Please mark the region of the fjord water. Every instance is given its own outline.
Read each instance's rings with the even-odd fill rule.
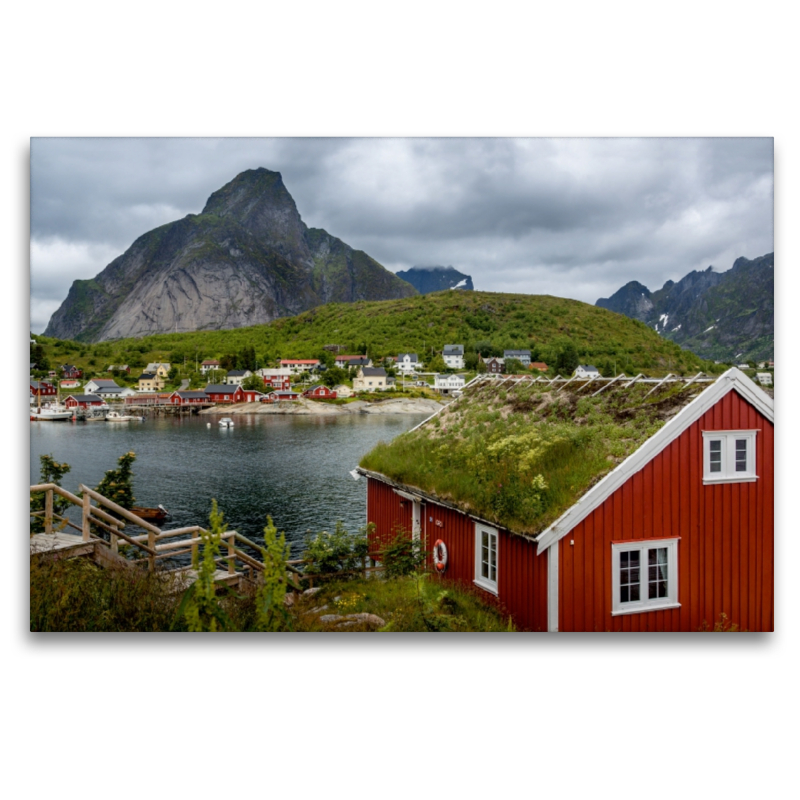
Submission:
[[[119,456],[132,449],[136,454],[133,485],[137,506],[165,505],[172,517],[161,527],[174,528],[195,524],[207,525],[212,497],[218,502],[229,528],[260,542],[268,513],[292,545],[292,557],[299,556],[305,531],[332,530],[339,518],[350,532],[366,524],[366,480],[354,480],[349,472],[378,441],[388,441],[422,421],[423,415],[359,415],[332,417],[257,415],[236,415],[234,428],[220,428],[217,416],[151,417],[142,423],[70,422],[31,423],[30,484],[39,482],[40,455],[47,454],[73,467],[61,484],[74,493],[80,483],[92,487],[98,485],[105,471],[116,467]]]

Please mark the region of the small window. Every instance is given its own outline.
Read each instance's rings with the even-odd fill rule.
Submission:
[[[703,431],[704,451],[704,483],[756,481],[756,455],[755,450],[757,430],[744,430],[742,431]]]
[[[479,586],[495,594],[498,592],[498,533],[496,529],[476,523],[475,534],[475,577],[474,582]]]
[[[623,614],[678,607],[677,539],[627,542],[612,545],[612,615]]]

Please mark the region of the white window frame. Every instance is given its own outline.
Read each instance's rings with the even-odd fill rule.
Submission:
[[[753,482],[758,479],[756,472],[756,438],[758,430],[750,430],[702,431],[703,441],[703,484]],[[722,468],[721,472],[711,472],[711,441],[721,441]],[[746,470],[737,472],[735,468],[736,464],[736,440],[745,440],[747,453]]]
[[[475,558],[474,583],[478,586],[491,593],[497,595],[498,591],[499,563],[499,534],[497,529],[480,523],[475,523]],[[494,538],[494,563],[495,579],[493,580],[489,577],[482,576],[482,537],[484,533],[488,534],[490,538],[490,554],[491,552],[491,539]]]
[[[678,538],[671,539],[649,539],[612,543],[612,616],[646,612],[681,607],[678,598],[679,579],[678,572]],[[640,551],[640,600],[623,602],[620,598],[620,553]],[[666,597],[650,599],[644,596],[648,586],[648,549],[667,548],[667,577],[668,589]]]

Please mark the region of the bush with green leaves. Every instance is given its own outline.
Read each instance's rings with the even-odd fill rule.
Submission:
[[[118,468],[106,471],[104,477],[94,490],[100,494],[125,509],[131,509],[135,501],[132,484],[133,477],[132,465],[136,458],[134,451],[129,451],[118,458]]]
[[[381,551],[380,560],[383,566],[386,578],[391,578],[409,575],[420,569],[425,560],[425,553],[419,539],[412,538],[408,532],[398,529],[395,533],[394,537]]]
[[[333,532],[323,531],[315,535],[307,533],[304,539],[304,548],[303,557],[306,562],[304,569],[307,574],[332,574],[343,571],[350,571],[362,568],[368,552],[367,530],[363,528],[353,535],[345,530],[342,522],[338,521]]]
[[[268,516],[268,523],[264,530],[264,546],[261,550],[264,567],[256,597],[256,616],[258,629],[262,631],[277,631],[291,629],[291,620],[284,602],[287,584],[286,562],[290,554],[290,548],[286,543],[284,533],[278,534],[271,517]]]

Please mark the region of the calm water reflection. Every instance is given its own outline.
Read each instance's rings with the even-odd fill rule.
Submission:
[[[134,490],[137,504],[149,506],[163,504],[173,515],[164,528],[207,523],[212,498],[216,499],[230,527],[259,541],[269,513],[279,530],[284,530],[296,557],[305,531],[331,529],[340,518],[351,531],[365,524],[365,479],[355,481],[348,473],[379,440],[388,441],[417,424],[424,417],[407,415],[322,417],[236,415],[234,429],[219,428],[216,416],[148,418],[145,423],[31,423],[31,484],[39,481],[39,456],[44,453],[71,464],[72,470],[62,482],[65,488],[75,492],[79,483],[95,487],[124,451],[133,450],[137,456],[134,466]]]

